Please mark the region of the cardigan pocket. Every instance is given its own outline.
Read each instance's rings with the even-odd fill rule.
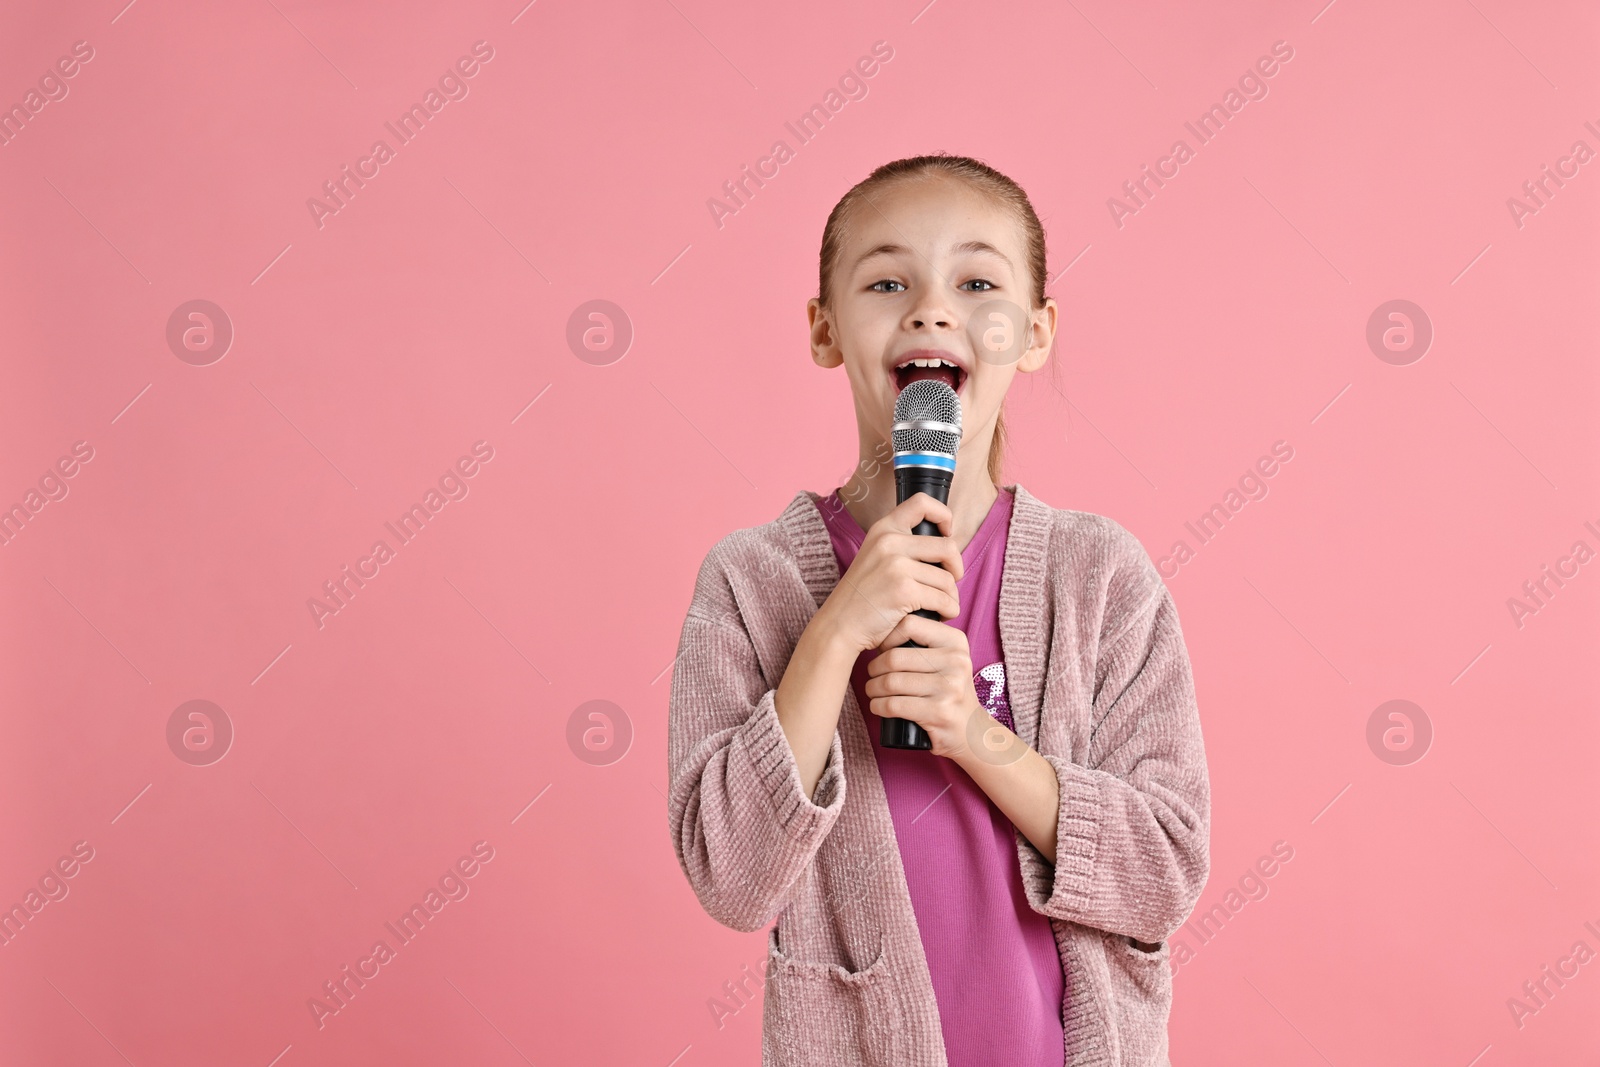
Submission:
[[[1124,935],[1103,932],[1115,1006],[1116,1028],[1122,1052],[1122,1062],[1129,1065],[1162,1065],[1168,1062],[1167,1024],[1172,998],[1172,980],[1169,962],[1171,949],[1169,941],[1163,941],[1152,951]]]
[[[768,932],[768,975],[764,991],[763,1067],[818,1064],[830,1067],[892,1067],[897,1061],[897,1040],[900,1027],[882,933],[874,959],[863,969],[855,972],[839,965],[801,960],[782,951],[777,924]]]

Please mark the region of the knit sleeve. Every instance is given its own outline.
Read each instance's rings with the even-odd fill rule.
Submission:
[[[802,790],[797,764],[776,716],[773,689],[764,681],[750,636],[740,622],[700,616],[692,609],[684,624],[672,678],[668,716],[668,816],[674,847],[684,873],[705,910],[720,923],[740,931],[756,931],[779,914],[842,809],[845,796],[842,743],[835,732],[822,776],[809,797]]]
[[[1055,755],[1045,755],[1059,781],[1057,844],[1053,868],[1038,864],[1040,877],[1024,880],[1032,908],[1044,914],[1153,943],[1163,941],[1179,927],[1197,902],[1209,873],[1210,794],[1207,771],[1191,669],[1173,600],[1137,538],[1116,526],[1119,563],[1110,580],[1095,661],[1089,752],[1084,766]]]

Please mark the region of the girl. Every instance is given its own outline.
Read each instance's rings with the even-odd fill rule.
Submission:
[[[854,398],[862,463],[828,497],[801,490],[773,522],[728,534],[705,557],[686,616],[669,697],[669,819],[679,862],[706,912],[726,926],[750,932],[772,922],[764,980],[763,1065],[1073,1066],[1166,1064],[1171,981],[1166,941],[1195,905],[1208,873],[1209,785],[1189,663],[1173,601],[1137,538],[1108,517],[1047,506],[1018,484],[1001,485],[1002,403],[1016,371],[1039,371],[1053,347],[1058,307],[1046,294],[1044,233],[1026,194],[1007,177],[973,159],[939,155],[904,159],[880,167],[839,201],[824,227],[818,296],[808,302],[813,361],[845,370]],[[948,507],[921,493],[897,505],[889,443],[897,391],[924,376],[945,379],[960,396],[963,431]],[[881,747],[879,717],[912,719],[931,735],[932,752]],[[938,524],[940,537],[910,534],[923,518]]]

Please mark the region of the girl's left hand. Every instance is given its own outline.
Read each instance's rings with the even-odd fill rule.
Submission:
[[[879,646],[880,652],[868,663],[865,690],[871,712],[881,717],[915,721],[929,734],[933,754],[953,759],[963,756],[969,748],[969,731],[973,714],[982,717],[989,726],[993,720],[976,695],[968,641],[964,632],[943,622],[906,614]],[[919,648],[898,647],[910,640],[926,647]]]

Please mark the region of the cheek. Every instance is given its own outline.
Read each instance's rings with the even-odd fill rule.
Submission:
[[[893,414],[898,392],[894,378],[883,369],[882,363],[872,363],[861,368],[859,381],[852,381],[855,404],[861,424],[882,432],[885,439],[890,436],[893,420]]]
[[[967,440],[966,431],[976,431],[992,423],[1007,392],[1011,379],[1014,375],[1014,368],[1009,366],[980,365],[970,376],[961,389],[962,411],[962,421],[964,429],[964,444]]]

